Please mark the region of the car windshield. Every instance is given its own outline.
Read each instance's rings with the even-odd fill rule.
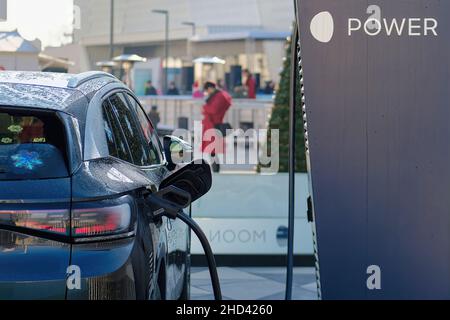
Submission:
[[[66,163],[66,144],[64,128],[56,114],[49,112],[10,110],[0,106],[0,180],[23,180],[68,177],[68,172]]]

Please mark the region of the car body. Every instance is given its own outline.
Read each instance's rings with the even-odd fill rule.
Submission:
[[[0,72],[0,299],[187,299],[189,295],[189,231],[182,221],[170,221],[164,217],[156,222],[151,219],[143,197],[144,192],[157,191],[162,180],[171,174],[157,134],[134,93],[115,77],[106,73],[90,72],[77,75],[33,72]]]

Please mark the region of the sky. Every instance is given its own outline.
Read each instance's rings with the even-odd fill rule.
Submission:
[[[71,34],[73,29],[74,14],[73,13],[73,0],[8,0],[8,20],[5,22],[0,22],[0,30],[7,31],[17,29],[22,36],[28,40],[35,40],[37,37],[42,43],[43,47],[50,46],[58,46],[62,44],[70,42],[71,38],[63,34]]]

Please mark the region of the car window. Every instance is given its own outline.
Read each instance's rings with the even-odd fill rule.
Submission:
[[[128,95],[131,104],[136,113],[141,126],[144,137],[147,143],[147,149],[148,155],[153,165],[154,164],[162,164],[162,154],[159,139],[156,131],[150,120],[148,118],[140,104],[135,100],[135,98],[130,95]]]
[[[119,123],[117,119],[114,115],[112,108],[108,100],[103,102],[103,123],[109,151],[110,155],[128,162],[133,163],[126,141]]]
[[[51,112],[23,111],[9,110],[3,107],[0,111],[0,180],[22,180],[56,178],[68,177],[67,160],[67,146],[65,130],[63,125],[55,113]]]
[[[138,166],[147,166],[151,164],[151,160],[148,155],[147,148],[146,149],[147,144],[144,140],[141,131],[140,125],[128,105],[125,97],[122,93],[118,93],[111,96],[109,99],[114,116],[119,120],[121,128],[126,140],[134,164]]]

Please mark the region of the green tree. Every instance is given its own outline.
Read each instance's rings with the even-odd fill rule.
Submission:
[[[289,168],[288,166],[289,158],[289,109],[291,73],[291,49],[292,43],[291,38],[288,38],[285,46],[286,52],[286,56],[283,62],[283,68],[280,75],[281,77],[278,89],[275,96],[274,105],[269,123],[268,145],[270,151],[271,139],[270,130],[277,129],[279,130],[279,148],[280,163],[279,172],[287,172]],[[304,137],[303,114],[301,106],[300,82],[298,78],[296,82],[297,97],[296,106],[297,104],[296,115],[296,159],[295,172],[306,172],[305,142]]]

